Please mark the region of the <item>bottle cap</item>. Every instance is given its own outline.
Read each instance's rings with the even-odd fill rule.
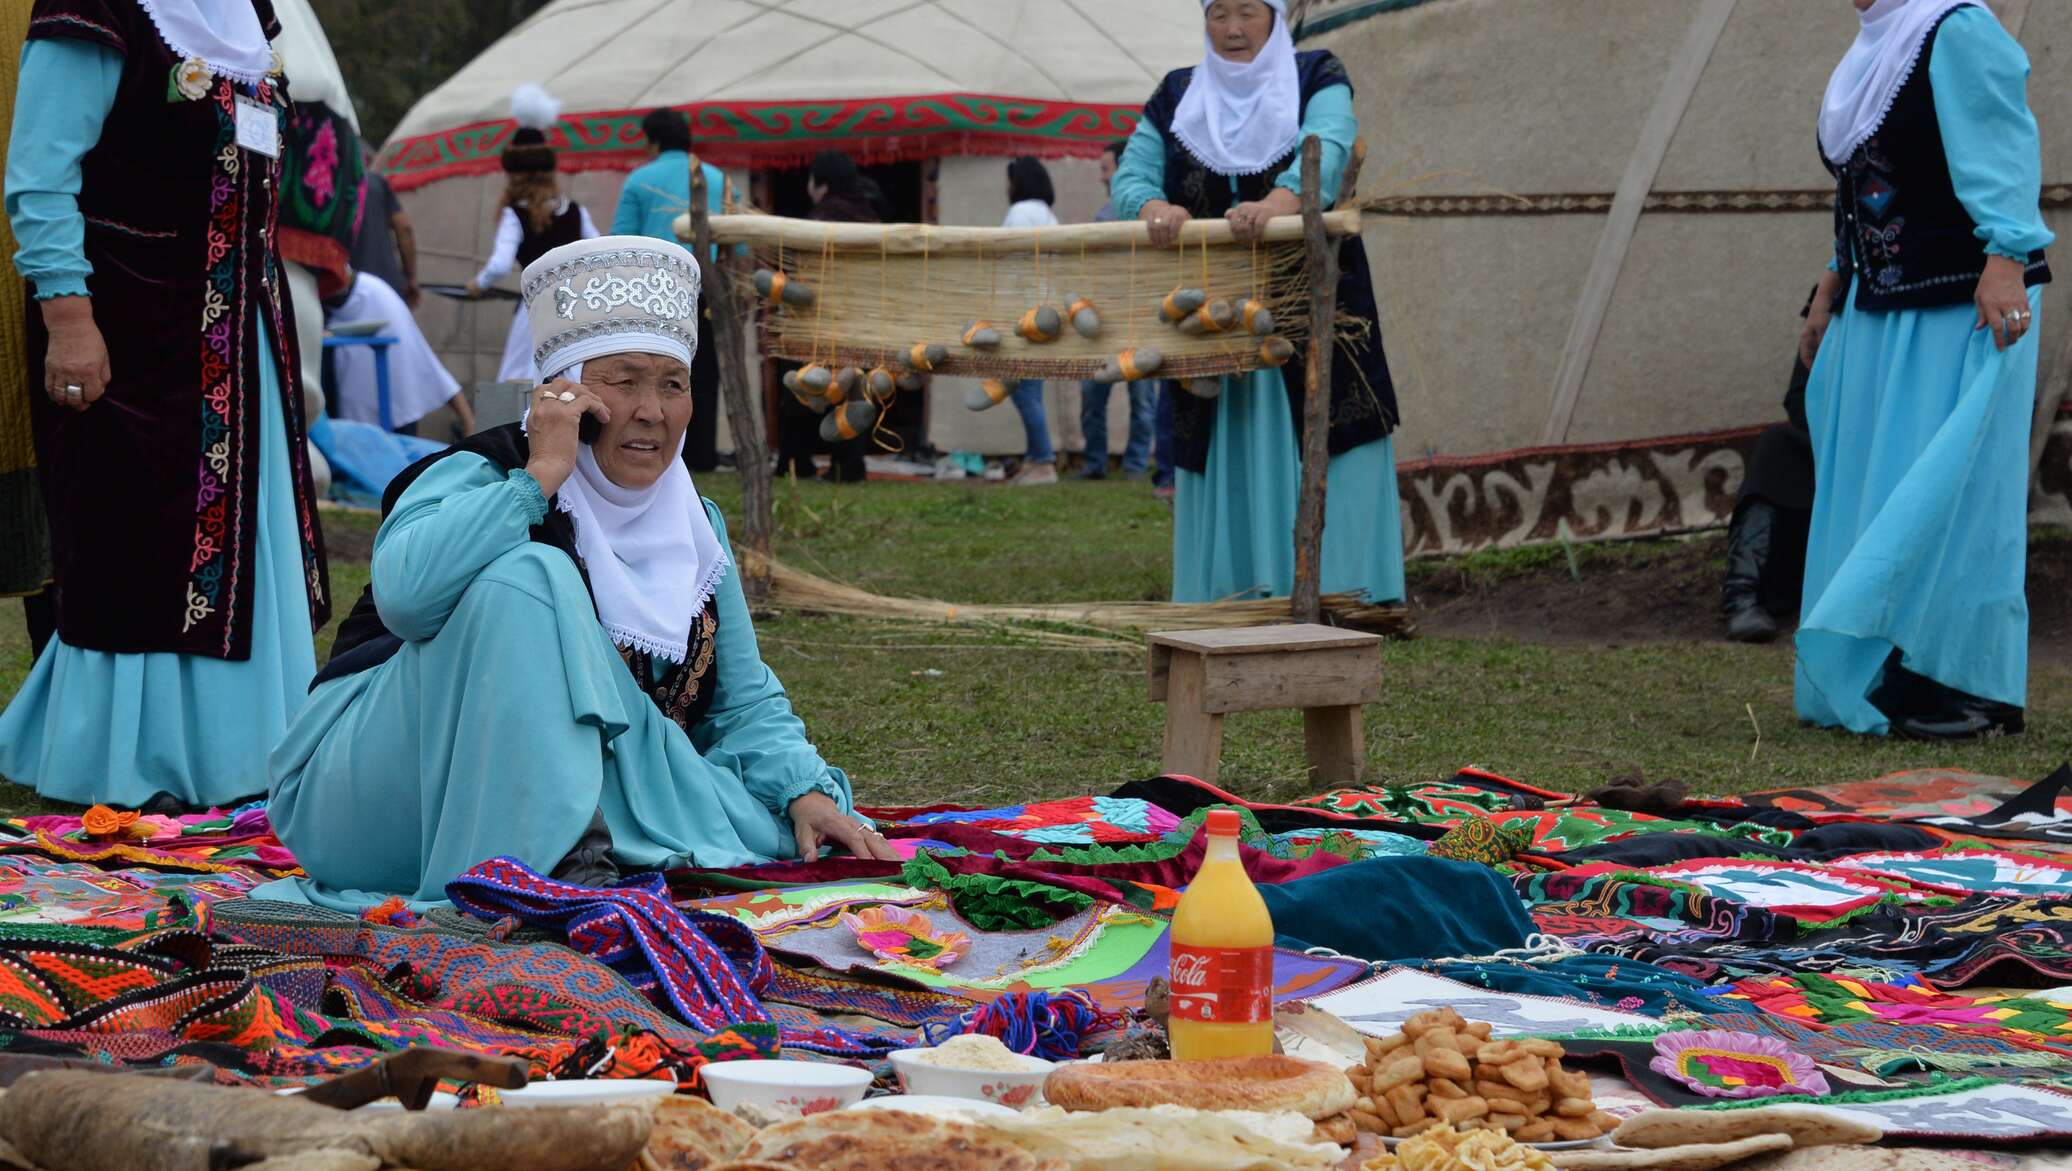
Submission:
[[[1216,809],[1209,812],[1206,818],[1205,827],[1208,834],[1217,836],[1234,837],[1240,833],[1242,824],[1238,811],[1230,809]]]

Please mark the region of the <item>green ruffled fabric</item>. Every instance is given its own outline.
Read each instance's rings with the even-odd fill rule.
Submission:
[[[952,873],[925,849],[903,866],[902,881],[914,887],[939,890],[948,895],[958,914],[974,926],[987,931],[1029,930],[1043,928],[1092,906],[1095,900],[1082,893],[1031,881],[1011,879],[993,875]]]

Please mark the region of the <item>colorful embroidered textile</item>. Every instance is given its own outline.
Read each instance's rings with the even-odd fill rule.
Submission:
[[[1783,809],[1819,821],[1851,818],[1905,820],[1938,815],[1965,817],[1988,813],[2029,786],[2026,782],[1953,770],[1919,770],[1896,773],[1880,778],[1815,787],[1788,788],[1745,794],[1739,800],[1749,807]]]
[[[1829,1083],[1806,1058],[1794,1053],[1773,1038],[1726,1030],[1696,1030],[1665,1034],[1654,1038],[1656,1055],[1650,1064],[1657,1072],[1680,1081],[1702,1096],[1722,1098],[1756,1098],[1790,1094],[1822,1095],[1829,1092]]]
[[[1881,1128],[1888,1137],[1922,1142],[1936,1140],[1968,1140],[1971,1144],[2061,1142],[2072,1137],[2072,1096],[2060,1090],[2033,1085],[1985,1084],[1969,1081],[1935,1089],[1824,1098],[1816,1104]],[[1726,1104],[1711,1108],[1721,1110],[1777,1104],[1775,1099]]]
[[[1505,827],[1486,817],[1477,815],[1464,818],[1429,847],[1428,854],[1435,858],[1478,863],[1492,868],[1509,862],[1530,845],[1530,838],[1526,833]]]
[[[1858,871],[1904,881],[1921,888],[1961,895],[1981,894],[2040,899],[2072,898],[2072,864],[2064,860],[1998,850],[1948,850],[1931,853],[1897,852],[1855,854],[1834,860],[1830,865],[1839,870]]]
[[[1940,898],[1907,885],[1865,874],[1854,874],[1815,864],[1751,859],[1700,859],[1644,871],[1647,881],[1688,884],[1723,899],[1793,917],[1805,923],[1832,923],[1885,902],[1923,903]],[[1621,871],[1614,863],[1576,867],[1572,872],[1585,877]]]
[[[272,876],[247,867],[217,872],[158,871],[136,866],[112,871],[81,863],[55,862],[29,854],[0,855],[0,925],[28,923],[53,924],[72,923],[125,932],[150,931],[189,922],[192,915],[215,901],[243,896]]]
[[[1610,1030],[1645,1035],[1660,1031],[1664,1026],[1654,1018],[1638,1013],[1611,1009],[1578,1000],[1496,991],[1410,969],[1396,968],[1338,991],[1312,998],[1312,1004],[1339,1017],[1356,1030],[1370,1036],[1392,1036],[1412,1015],[1449,1006],[1472,1021],[1489,1023],[1495,1036],[1536,1035],[1561,1036]]]
[[[1104,797],[1081,797],[991,809],[946,811],[921,813],[902,822],[911,827],[960,824],[1044,843],[1064,844],[1122,843],[1155,841],[1179,826],[1179,818],[1147,801]]]
[[[0,842],[0,853],[31,852],[66,861],[113,862],[157,868],[223,872],[251,866],[277,874],[300,872],[292,855],[274,836],[263,803],[252,803],[229,812],[219,810],[179,816],[119,814],[117,820],[128,818],[117,833],[94,833],[83,816],[43,815],[12,819],[5,824],[27,831],[23,839]]]
[[[2017,1044],[2055,1047],[2072,1058],[2072,1003],[2058,1003],[2047,999],[1998,996],[1974,998],[1942,992],[1921,985],[1889,984],[1812,974],[1739,981],[1724,997],[1745,1000],[1769,1013],[1820,1026],[1866,1020],[1905,1025],[1922,1025],[1998,1038]]]

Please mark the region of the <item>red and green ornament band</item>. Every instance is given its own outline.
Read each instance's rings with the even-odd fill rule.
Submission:
[[[697,153],[705,161],[724,167],[785,167],[805,164],[820,150],[842,148],[866,165],[950,155],[1093,157],[1134,130],[1141,112],[1138,106],[1044,101],[974,94],[943,94],[831,102],[711,103],[680,107],[691,118]],[[382,153],[378,167],[400,191],[445,178],[494,172],[515,123],[504,118],[393,142]],[[547,134],[564,171],[632,169],[646,160],[640,123],[646,109],[570,114]]]

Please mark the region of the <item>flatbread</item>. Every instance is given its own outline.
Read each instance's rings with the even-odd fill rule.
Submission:
[[[1164,1104],[1150,1108],[1118,1108],[1100,1112],[1067,1112],[1057,1108],[1028,1112],[1016,1118],[987,1118],[979,1126],[1071,1171],[1325,1171],[1346,1155],[1337,1144],[1308,1142],[1316,1124],[1297,1112],[1266,1115],[1237,1112],[1208,1112]]]
[[[1066,1110],[1097,1112],[1120,1107],[1146,1108],[1159,1105],[1173,1105],[1201,1110],[1292,1111],[1318,1121],[1345,1112],[1355,1104],[1358,1096],[1347,1075],[1332,1066],[1280,1055],[1184,1061],[1132,1061],[1060,1065],[1045,1081],[1045,1100]]]
[[[646,1153],[662,1171],[703,1171],[736,1158],[755,1136],[756,1127],[700,1098],[675,1095],[659,1100]]]
[[[1714,1171],[1754,1156],[1792,1149],[1792,1139],[1783,1133],[1753,1136],[1736,1142],[1708,1144],[1691,1144],[1657,1149],[1579,1150],[1549,1152],[1550,1159],[1560,1171]]]
[[[1694,1143],[1722,1143],[1764,1134],[1787,1134],[1795,1147],[1866,1145],[1881,1141],[1884,1132],[1878,1127],[1824,1108],[1802,1105],[1778,1105],[1727,1110],[1650,1110],[1626,1119],[1613,1134],[1614,1143],[1627,1148],[1662,1148]]]
[[[812,1171],[1048,1171],[1042,1161],[1015,1143],[970,1123],[895,1111],[837,1111],[812,1116],[763,1129],[738,1156],[741,1161],[756,1161]]]

